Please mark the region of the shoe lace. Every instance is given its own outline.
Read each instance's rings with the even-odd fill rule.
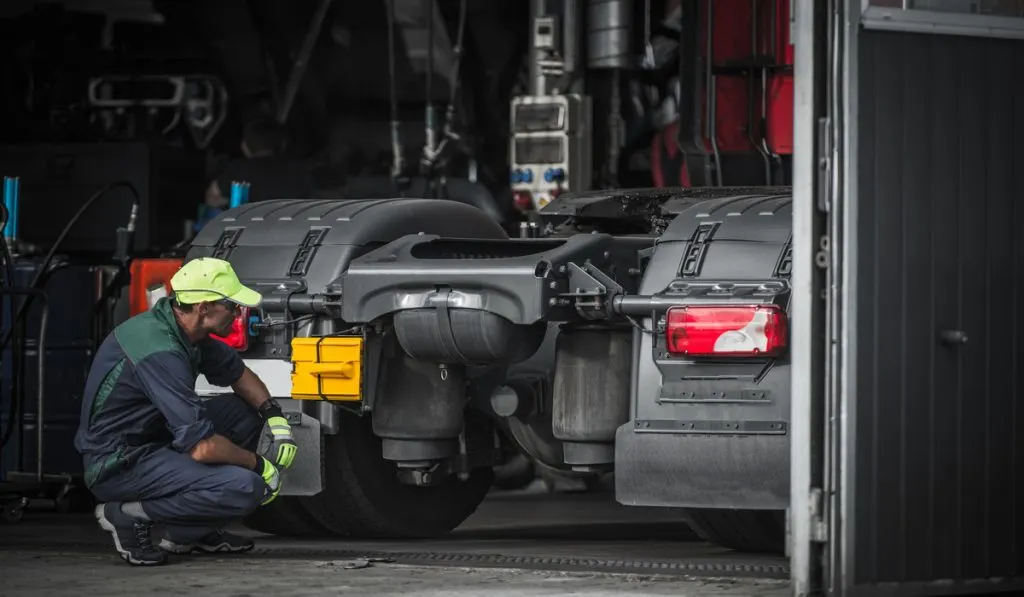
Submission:
[[[151,535],[151,523],[139,521],[134,521],[133,528],[137,544],[140,549],[145,550],[153,549],[153,545]]]

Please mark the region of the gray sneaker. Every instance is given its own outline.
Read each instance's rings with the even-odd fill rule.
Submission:
[[[94,514],[101,528],[110,533],[113,538],[115,547],[122,559],[132,565],[160,565],[166,563],[167,559],[166,554],[155,546],[152,541],[151,534],[152,522],[133,518],[123,513],[121,509],[121,503],[113,502],[96,506]]]
[[[198,551],[204,553],[237,553],[246,552],[254,548],[254,543],[252,539],[231,534],[224,531],[220,530],[211,533],[196,542],[180,543],[168,538],[162,539],[159,544],[160,548],[167,552],[183,555]]]

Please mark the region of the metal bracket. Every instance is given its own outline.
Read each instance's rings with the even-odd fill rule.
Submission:
[[[818,191],[817,204],[820,211],[827,213],[831,210],[832,196],[831,174],[833,165],[831,160],[833,145],[831,122],[829,118],[818,118],[819,151],[818,158]]]
[[[659,395],[655,399],[655,403],[660,405],[665,404],[754,404],[771,402],[770,392],[763,390],[757,390],[747,389],[735,391],[718,391],[707,393],[701,393],[686,391],[674,394],[671,389],[663,386]]]
[[[487,449],[465,451],[465,441],[464,436],[460,436],[460,454],[438,461],[428,468],[399,468],[397,474],[400,482],[406,485],[421,486],[433,486],[441,483],[452,475],[466,476],[474,469],[495,465],[503,461],[505,455],[500,448],[494,447]]]
[[[821,488],[814,487],[810,489],[809,496],[810,511],[809,514],[811,523],[810,528],[811,542],[822,543],[827,542],[828,532],[827,525],[824,519],[824,494]]]
[[[756,420],[690,420],[668,419],[633,419],[633,433],[720,435],[786,435],[788,431],[788,425],[785,421],[771,420],[764,421]]]
[[[572,262],[568,263],[569,283],[569,291],[560,296],[574,299],[577,312],[583,317],[590,319],[594,318],[613,317],[612,298],[623,293],[624,289],[616,281],[596,267],[588,260],[582,267]]]
[[[820,269],[828,269],[830,265],[830,237],[826,234],[824,234],[819,237],[819,249],[815,254],[815,265]]]
[[[574,263],[569,262],[568,266],[570,291],[565,293],[565,296],[581,297],[590,296],[600,296],[607,292],[607,287],[588,271],[589,262],[582,267]]]
[[[378,391],[380,371],[384,357],[384,345],[386,339],[381,331],[371,328],[364,328],[363,359],[365,366],[362,377],[362,392],[363,398],[361,408],[361,413],[372,412],[375,404]]]

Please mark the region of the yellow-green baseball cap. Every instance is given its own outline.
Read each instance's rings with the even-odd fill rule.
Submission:
[[[261,294],[243,285],[229,262],[220,259],[205,257],[200,257],[187,262],[175,273],[170,282],[177,301],[183,304],[193,304],[201,302],[211,302],[226,299],[246,307],[257,307],[262,299]]]

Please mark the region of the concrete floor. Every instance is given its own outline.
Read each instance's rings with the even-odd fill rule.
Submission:
[[[531,491],[492,495],[461,528],[444,540],[409,542],[359,541],[298,541],[260,535],[256,551],[240,556],[176,556],[168,567],[137,569],[124,564],[114,553],[108,535],[100,531],[90,516],[30,511],[21,523],[0,525],[0,595],[44,597],[60,595],[134,596],[139,594],[300,595],[330,594],[447,596],[576,595],[744,595],[752,597],[783,597],[791,594],[785,575],[786,560],[733,553],[698,541],[676,513],[664,510],[627,508],[614,503],[609,495],[545,494]],[[766,569],[775,579],[757,578]]]
[[[134,597],[138,595],[172,595],[176,597],[186,594],[249,597],[261,595],[288,596],[345,594],[383,596],[455,597],[558,596],[674,595],[680,597],[704,595],[762,597],[781,597],[790,595],[787,582],[766,580],[690,579],[668,576],[614,575],[522,570],[408,566],[376,563],[364,568],[349,568],[350,561],[290,561],[243,558],[181,558],[175,565],[143,570],[128,567],[109,554],[15,553],[0,552],[1,594],[8,597],[28,596],[101,595],[108,597]]]

